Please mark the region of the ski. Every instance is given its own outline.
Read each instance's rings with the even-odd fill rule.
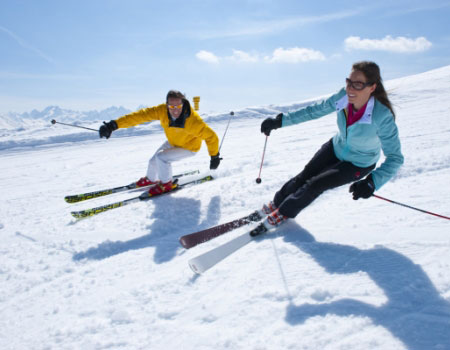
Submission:
[[[230,255],[246,245],[256,237],[262,234],[267,232],[268,230],[264,224],[261,223],[253,229],[248,231],[241,235],[236,237],[231,240],[208,251],[188,261],[190,268],[197,274],[201,274],[216,265]]]
[[[90,192],[74,195],[69,195],[64,198],[66,202],[71,203],[76,203],[87,200],[104,196],[116,193],[132,190],[134,189],[150,187],[151,186],[143,186],[139,187],[136,183],[131,183],[131,184],[123,186],[101,190]],[[185,176],[197,174],[199,173],[199,170],[193,170],[195,171],[190,171],[182,174],[174,175],[174,179],[176,179]]]
[[[248,224],[262,220],[261,213],[257,210],[251,214],[229,222],[212,227],[180,237],[179,241],[182,246],[187,249],[191,248],[197,245],[208,241],[223,234]]]
[[[213,180],[212,176],[209,175],[202,178],[194,180],[181,184],[174,182],[172,190],[173,191],[165,192],[159,195],[150,195],[147,190],[138,196],[113,203],[93,208],[83,210],[79,211],[75,211],[71,212],[71,215],[78,219],[84,218],[96,215],[103,212],[137,202],[149,200],[159,196],[172,193],[186,187],[193,185],[202,183]]]

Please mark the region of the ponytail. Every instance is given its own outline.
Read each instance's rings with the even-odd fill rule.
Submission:
[[[353,64],[352,69],[355,71],[359,71],[363,73],[367,79],[368,82],[377,85],[375,90],[370,94],[377,99],[381,103],[387,107],[391,112],[395,120],[395,113],[393,109],[392,104],[389,99],[386,91],[383,85],[379,67],[376,63],[368,61],[362,61]]]

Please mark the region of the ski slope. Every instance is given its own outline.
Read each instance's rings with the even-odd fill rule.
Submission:
[[[337,131],[335,114],[316,121],[275,130],[269,138],[260,184],[256,184],[265,137],[259,131],[260,122],[268,116],[304,105],[308,100],[281,106],[251,107],[235,112],[221,150],[223,160],[212,181],[146,202],[112,210],[78,222],[70,216],[70,211],[104,204],[137,194],[125,193],[74,204],[64,203],[63,196],[127,184],[144,175],[148,159],[165,139],[161,129],[154,125],[140,126],[135,136],[132,129],[101,140],[93,133],[52,126],[42,119],[24,126],[22,138],[16,129],[2,129],[0,137],[0,192],[0,349],[259,349],[410,349],[450,349],[450,222],[377,199],[353,201],[347,186],[327,192],[301,213],[274,233],[257,239],[199,277],[188,268],[188,260],[246,231],[242,228],[189,250],[184,250],[177,241],[180,236],[246,215],[266,202],[284,182],[299,172],[320,146]],[[430,72],[386,82],[397,116],[405,163],[395,178],[376,193],[382,196],[450,217],[450,122],[450,65]],[[196,169],[209,173],[209,157],[204,145],[197,156],[174,165],[174,173]],[[204,117],[221,138],[226,128],[229,112]]]

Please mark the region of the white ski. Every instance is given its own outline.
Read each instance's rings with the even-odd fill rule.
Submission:
[[[219,246],[196,257],[189,260],[189,266],[195,273],[200,274],[211,268],[231,254],[244,246],[254,238],[250,234],[250,232],[247,232]]]

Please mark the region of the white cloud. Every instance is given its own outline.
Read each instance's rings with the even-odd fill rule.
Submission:
[[[404,37],[398,37],[394,38],[389,35],[382,39],[362,39],[357,36],[352,36],[345,39],[345,46],[346,50],[371,50],[386,51],[402,53],[420,52],[428,50],[433,44],[424,37],[419,37],[415,39],[411,39]]]
[[[299,63],[311,61],[321,61],[325,60],[325,56],[319,51],[314,50],[312,49],[295,47],[287,49],[279,48],[274,51],[271,57],[269,56],[265,57],[265,61],[271,63]]]
[[[200,50],[196,55],[197,59],[210,63],[214,64],[218,64],[219,62],[219,58],[214,54],[210,52],[204,50]]]
[[[273,51],[272,55],[264,57],[263,61],[267,63],[301,63],[311,61],[322,61],[326,59],[324,55],[320,52],[312,49],[295,47],[287,49],[279,48]],[[261,60],[260,54],[256,53],[251,54],[240,50],[233,50],[233,55],[225,57],[217,57],[214,53],[202,50],[195,54],[197,58],[205,62],[217,64],[221,61],[227,61],[239,63],[255,63]]]
[[[233,55],[227,58],[232,61],[239,62],[251,63],[255,63],[259,61],[259,59],[258,55],[252,55],[246,52],[239,50],[233,50]]]

